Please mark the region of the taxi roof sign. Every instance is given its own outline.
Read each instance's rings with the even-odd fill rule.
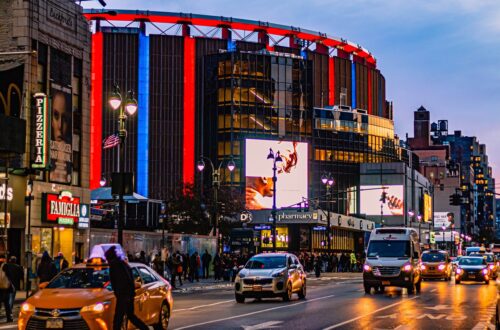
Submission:
[[[95,259],[106,260],[105,254],[110,248],[114,246],[117,255],[120,259],[124,260],[126,259],[126,255],[122,248],[120,244],[114,244],[110,243],[108,244],[100,244],[93,246],[90,254],[88,260],[91,261]]]

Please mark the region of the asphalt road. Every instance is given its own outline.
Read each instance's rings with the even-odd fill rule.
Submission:
[[[495,311],[497,291],[493,280],[490,285],[480,284],[466,284],[456,285],[452,282],[430,281],[423,282],[421,294],[408,295],[405,290],[394,288],[387,288],[384,294],[375,294],[365,295],[360,278],[349,280],[309,280],[307,299],[302,301],[295,297],[290,303],[284,303],[279,299],[257,301],[249,298],[244,304],[236,304],[232,290],[221,290],[176,296],[171,325],[171,329],[241,329],[245,330],[268,329],[434,329],[485,329],[491,326],[489,322]]]

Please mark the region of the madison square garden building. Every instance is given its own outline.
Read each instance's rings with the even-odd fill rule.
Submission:
[[[330,210],[338,216],[334,222],[332,247],[337,250],[361,249],[364,233],[372,228],[360,219],[358,194],[351,192],[360,185],[360,163],[410,162],[408,152],[400,147],[394,132],[392,105],[385,97],[385,79],[377,68],[375,59],[367,50],[346,40],[295,27],[216,16],[119,10],[115,12],[92,10],[85,15],[93,24],[92,52],[91,137],[91,188],[98,188],[101,177],[108,175],[116,169],[117,149],[102,149],[102,140],[117,130],[117,117],[106,105],[115,81],[123,91],[134,90],[139,103],[138,115],[128,118],[126,148],[126,170],[135,173],[136,193],[152,199],[167,200],[170,192],[181,184],[200,183],[201,175],[194,169],[201,155],[211,159],[215,165],[232,160],[237,164],[233,173],[222,167],[223,184],[232,186],[246,196],[246,207],[253,215],[248,227],[256,229],[255,237],[263,248],[269,247],[269,216],[272,205],[272,162],[266,159],[270,148],[281,153],[283,160],[277,170],[278,247],[292,250],[321,248],[324,232],[314,230],[325,216],[320,210]],[[334,181],[330,197],[326,198],[326,188],[320,179],[324,173],[330,175]],[[205,183],[211,181],[206,172]]]

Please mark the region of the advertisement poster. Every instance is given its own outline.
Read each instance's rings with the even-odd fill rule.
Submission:
[[[19,65],[19,66],[6,70],[0,71],[0,113],[7,116],[20,117],[22,102],[23,81],[24,75],[24,65]]]
[[[374,185],[372,186],[360,186],[360,213],[368,215],[380,215],[382,210],[382,215],[387,216],[402,216],[404,213],[404,200],[403,185],[386,185],[383,187]],[[383,190],[387,195],[385,203],[382,203],[381,198]]]
[[[285,141],[246,139],[246,160],[245,164],[246,176],[246,207],[250,210],[271,209],[273,202],[273,159],[267,159],[271,148],[276,155],[279,151],[283,161],[277,164],[276,201],[277,208],[290,207],[298,207],[303,198],[308,198],[308,147],[307,143]]]
[[[51,162],[50,181],[67,184],[71,183],[72,175],[72,92],[70,87],[63,87],[57,84],[51,84],[51,133],[50,150]]]
[[[452,224],[454,224],[454,213],[452,212],[435,212],[434,215],[434,227],[439,229],[441,230],[443,226],[447,228],[451,228]]]
[[[432,198],[430,195],[426,194],[424,194],[424,201],[423,220],[425,222],[432,221]]]

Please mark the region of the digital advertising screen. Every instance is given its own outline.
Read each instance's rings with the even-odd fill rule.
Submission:
[[[271,209],[273,202],[273,159],[267,159],[271,148],[275,155],[279,152],[283,161],[277,164],[276,201],[277,208],[290,207],[298,207],[303,198],[308,198],[308,144],[300,142],[268,140],[252,139],[246,139],[246,158],[245,162],[246,180],[246,208],[250,210]]]
[[[71,88],[52,83],[51,88],[51,128],[50,151],[51,162],[50,181],[67,184],[71,183],[72,179],[72,139],[73,135],[72,124],[72,92]]]
[[[452,228],[452,225],[454,225],[454,213],[452,212],[434,212],[434,227],[440,229],[444,226],[444,227],[448,228]]]
[[[382,209],[382,215],[387,216],[404,216],[404,190],[402,185],[387,185],[383,186],[377,185],[373,185],[369,186],[360,186],[360,213],[368,215],[380,215]],[[382,203],[380,199],[383,191],[387,193],[386,203]]]
[[[432,198],[430,195],[426,194],[423,195],[424,199],[424,203],[423,218],[424,222],[432,221]]]

